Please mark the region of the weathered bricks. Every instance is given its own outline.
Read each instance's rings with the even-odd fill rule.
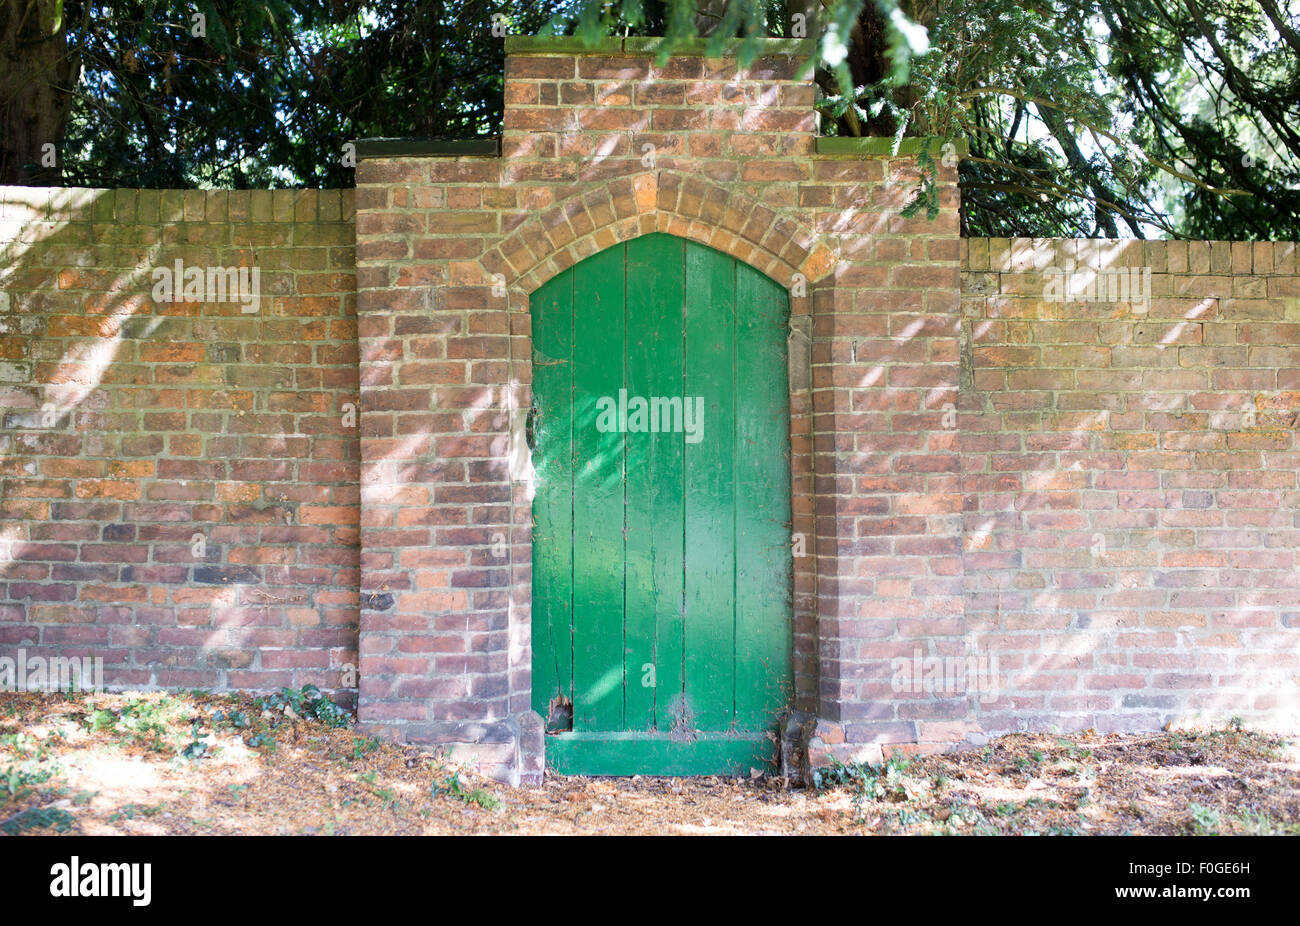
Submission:
[[[529,708],[530,491],[511,459],[519,438],[510,429],[528,403],[531,361],[527,295],[556,273],[623,239],[658,230],[699,241],[744,260],[792,290],[791,430],[794,525],[801,554],[795,559],[796,706],[837,718],[867,693],[877,663],[862,660],[844,640],[870,632],[961,635],[958,463],[943,406],[955,403],[960,360],[955,198],[946,194],[943,223],[899,226],[886,239],[900,244],[899,256],[860,247],[864,232],[884,232],[904,194],[884,195],[883,184],[916,174],[906,159],[815,155],[814,88],[796,58],[773,55],[739,71],[734,62],[681,57],[658,69],[650,56],[628,54],[588,57],[538,50],[508,59],[501,158],[368,158],[358,167],[358,254],[363,406],[363,680],[361,719],[393,733],[453,741],[464,719],[501,723]],[[893,589],[898,579],[912,583],[897,590],[913,607],[956,618],[946,624],[913,626],[867,616],[879,590]],[[913,515],[873,527],[846,514],[857,504]],[[915,438],[906,448],[872,441],[891,428],[891,407],[911,414],[895,424]],[[483,652],[486,660],[394,660],[398,652]],[[874,341],[858,337],[855,327],[891,310],[899,313]],[[892,486],[858,486],[859,472],[895,472]],[[412,383],[434,387],[432,407],[408,397]],[[365,595],[381,589],[392,598],[383,611],[367,607]],[[434,319],[432,325],[403,325],[412,310]],[[888,704],[872,716],[891,723],[897,715]],[[430,543],[438,544],[439,562],[424,563]],[[945,167],[942,188],[950,191],[956,175]],[[912,259],[891,277],[891,264]]]
[[[355,682],[358,563],[358,430],[344,423],[345,405],[358,403],[351,191],[221,191],[45,190],[5,188],[0,194],[3,357],[21,361],[21,377],[0,389],[0,499],[0,644],[47,656],[67,645],[94,645],[109,686],[275,687],[313,683],[350,700]],[[152,268],[172,268],[178,258],[187,265],[260,268],[260,302],[254,314],[228,302],[154,302]],[[70,623],[98,631],[94,639],[68,637]],[[51,219],[30,236],[36,214]]]
[[[1300,714],[1300,637],[1289,617],[1300,590],[1300,488],[1298,484],[1300,399],[1291,389],[1300,335],[1293,243],[1032,241],[995,239],[963,241],[963,341],[970,360],[968,385],[961,393],[966,619],[980,646],[998,651],[1006,669],[1002,694],[978,711],[983,729],[1150,729],[1170,723],[1221,722],[1234,714],[1260,726],[1294,727]],[[1096,284],[1107,281],[1139,283],[1126,294]],[[1082,297],[1064,300],[1057,295],[1064,281]]]

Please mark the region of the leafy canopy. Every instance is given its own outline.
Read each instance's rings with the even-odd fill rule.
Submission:
[[[1300,0],[737,0],[412,0],[398,4],[353,0],[65,0],[8,0],[0,14],[0,50],[10,70],[0,89],[10,100],[9,148],[0,140],[0,182],[137,187],[351,186],[347,141],[362,137],[466,137],[499,133],[502,113],[503,34],[661,35],[664,57],[702,35],[715,53],[739,36],[742,61],[756,56],[761,36],[805,36],[818,42],[815,69],[823,133],[966,139],[972,152],[960,170],[963,230],[972,235],[1300,238]],[[60,158],[53,168],[38,163],[39,139],[18,131],[22,107],[49,108],[29,87],[54,91],[63,109],[53,133]]]

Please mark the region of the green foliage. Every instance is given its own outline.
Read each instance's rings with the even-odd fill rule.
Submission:
[[[894,818],[898,826],[903,827],[922,823],[931,822],[931,818],[928,813],[920,810],[915,810],[906,806],[895,811]]]
[[[466,789],[461,782],[458,774],[450,773],[440,783],[435,779],[432,789],[434,795],[447,795],[467,804],[474,804],[490,811],[500,806],[500,800],[485,789],[481,788]]]
[[[50,767],[40,767],[30,762],[6,767],[0,774],[0,806],[10,801],[19,799],[29,793],[33,786],[43,783],[53,777],[57,770]]]
[[[185,704],[165,695],[157,699],[139,699],[130,701],[120,709],[95,709],[86,714],[82,721],[91,732],[108,732],[116,734],[126,743],[135,743],[155,751],[165,752],[171,749],[171,725],[185,713]]]
[[[1191,825],[1194,835],[1217,835],[1220,829],[1221,823],[1220,813],[1216,810],[1194,802],[1188,808],[1191,814]]]
[[[164,810],[164,805],[144,805],[133,803],[125,804],[120,809],[109,816],[110,822],[117,822],[123,819],[134,820],[137,816],[144,817],[150,817],[155,816]]]
[[[501,124],[503,43],[492,31],[492,14],[502,14],[512,34],[536,34],[558,8],[554,1],[507,3],[490,0],[417,0],[398,4],[348,0],[126,0],[68,1],[67,36],[71,53],[78,56],[84,75],[75,85],[61,161],[64,184],[115,187],[351,187],[353,180],[344,144],[359,137],[468,137],[492,132]],[[195,35],[195,13],[205,16],[206,35]]]
[[[93,712],[87,716],[86,722],[90,732],[101,732],[113,729],[119,717],[112,711],[100,709]]]
[[[189,760],[196,761],[209,754],[210,745],[202,736],[199,723],[195,722],[191,728],[190,742],[181,750],[181,757]]]
[[[223,711],[219,710],[213,713],[211,720],[214,729],[232,728],[236,730],[243,730],[249,728],[251,722],[245,712],[237,710]]]
[[[1046,830],[1046,835],[1053,836],[1078,836],[1082,835],[1081,831],[1073,827],[1062,825],[1052,825]]]
[[[577,0],[559,5],[542,34],[562,35],[571,34],[590,44],[612,35],[650,35],[664,37],[660,58],[661,63],[703,34],[706,38],[706,52],[718,57],[727,43],[737,37],[742,39],[737,56],[746,64],[758,57],[760,49],[757,39],[767,36],[783,12],[779,4],[756,2],[737,2],[722,4],[699,3],[695,0],[623,0],[614,4],[604,0]]]
[[[1300,237],[1300,8],[1267,0],[928,0],[830,0],[802,5],[770,0],[417,0],[399,4],[346,0],[67,0],[58,36],[82,75],[57,94],[64,105],[57,174],[42,181],[105,187],[349,187],[354,180],[345,144],[360,137],[470,137],[498,133],[502,122],[503,34],[567,33],[592,42],[611,35],[662,35],[661,60],[703,36],[709,54],[737,40],[740,62],[753,61],[765,35],[790,36],[795,8],[817,12],[806,36],[817,41],[815,76],[824,133],[967,140],[971,152],[960,167],[963,233],[984,236],[1179,236],[1239,240]],[[908,214],[935,214],[935,173],[931,160]],[[61,70],[34,54],[11,65],[39,82]]]
[[[906,774],[911,761],[903,753],[894,753],[882,764],[860,763],[844,763],[833,759],[830,767],[813,770],[813,787],[820,790],[842,787],[850,792],[859,822],[865,820],[866,804],[875,801],[907,801],[912,799],[916,792],[915,784]]]
[[[334,703],[314,685],[307,685],[298,691],[288,688],[283,688],[278,692],[264,698],[256,699],[255,704],[259,710],[279,711],[301,718],[318,722],[330,727],[345,727],[351,718],[348,712]]]
[[[933,220],[938,216],[940,208],[938,197],[937,181],[938,165],[929,152],[935,139],[927,137],[922,140],[918,156],[918,166],[922,176],[921,182],[915,196],[900,213],[903,218],[912,218],[924,207],[928,220]]]
[[[0,735],[0,748],[10,750],[20,757],[42,759],[49,753],[47,743],[23,732]],[[50,736],[62,736],[61,731],[53,731]]]
[[[73,815],[61,809],[55,808],[29,808],[0,824],[0,830],[7,835],[17,835],[28,830],[35,829],[51,828],[57,832],[67,832],[75,822]]]
[[[158,699],[144,698],[132,700],[118,708],[91,708],[84,713],[81,721],[88,730],[117,737],[123,745],[140,745],[153,751],[169,753],[185,760],[197,761],[212,755],[217,748],[211,736],[213,732],[233,733],[243,737],[246,745],[255,749],[273,748],[275,744],[273,729],[275,717],[269,725],[236,706],[219,707],[206,717],[193,715],[194,703],[165,695]],[[257,711],[274,711],[284,718],[303,719],[334,727],[345,727],[350,719],[349,713],[331,701],[312,685],[298,690],[286,689],[264,698],[254,699]],[[205,719],[211,730],[205,731]]]
[[[367,754],[375,752],[379,749],[381,743],[379,739],[373,736],[367,737],[362,737],[358,736],[352,740],[351,754],[348,758],[352,761],[359,761],[365,758]]]
[[[1271,24],[1259,3],[1192,0],[948,0],[937,13],[930,30],[937,53],[919,58],[913,71],[913,124],[937,136],[968,138],[972,155],[962,165],[963,230],[969,235],[1008,236],[1179,235],[1223,239],[1296,237],[1300,228],[1300,95],[1294,92],[1300,77],[1300,11],[1293,9]],[[1281,31],[1284,41],[1260,41],[1260,37]]]
[[[1268,836],[1289,835],[1293,836],[1300,835],[1300,822],[1282,821],[1274,819],[1267,814],[1259,811],[1248,810],[1234,815],[1233,822],[1242,835]]]

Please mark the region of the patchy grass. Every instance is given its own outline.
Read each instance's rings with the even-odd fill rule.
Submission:
[[[1072,736],[1016,735],[1001,737],[982,749],[912,759],[898,752],[882,765],[838,765],[820,772],[822,794],[839,796],[860,825],[871,832],[921,834],[1125,835],[1300,834],[1300,750],[1277,737],[1244,730],[1239,724],[1218,730],[1121,736],[1086,733]]]
[[[7,834],[143,834],[580,833],[1079,834],[1300,834],[1300,749],[1275,737],[1240,729],[1143,735],[1007,736],[981,749],[918,758],[896,753],[883,766],[843,765],[822,771],[818,789],[790,789],[777,779],[548,778],[541,788],[512,789],[489,781],[432,750],[387,743],[355,732],[346,714],[312,690],[263,697],[185,693],[68,695],[0,694],[0,832]]]
[[[216,834],[473,832],[494,826],[490,811],[498,802],[488,783],[433,752],[386,743],[354,732],[348,714],[310,688],[266,696],[158,693],[73,695],[0,694],[0,826],[5,832],[111,834]]]

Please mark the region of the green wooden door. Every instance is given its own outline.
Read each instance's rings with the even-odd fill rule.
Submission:
[[[772,759],[777,718],[791,695],[791,582],[786,291],[749,266],[710,248],[664,234],[650,234],[602,251],[557,276],[532,295],[534,399],[530,430],[535,471],[532,628],[534,708],[548,719],[547,760],[557,771],[593,774],[738,774]]]

